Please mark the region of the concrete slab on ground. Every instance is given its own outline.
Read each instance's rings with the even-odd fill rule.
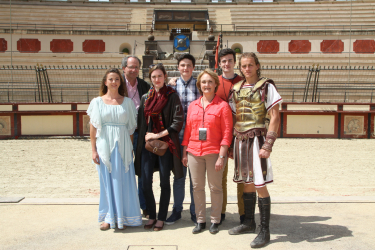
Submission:
[[[129,227],[124,230],[117,230],[100,231],[97,221],[98,205],[34,205],[0,204],[0,224],[3,225],[0,240],[1,249],[113,249],[128,249],[132,250],[155,249],[170,249],[165,247],[179,247],[172,249],[187,250],[193,249],[204,250],[250,249],[250,243],[257,234],[249,234],[234,236],[228,234],[229,229],[239,224],[239,217],[237,213],[237,204],[228,204],[227,208],[226,219],[219,228],[220,232],[213,236],[206,230],[200,234],[194,236],[191,232],[194,226],[190,219],[189,211],[184,209],[182,219],[172,225],[166,226],[161,232],[148,231],[144,230],[143,226]],[[302,249],[306,250],[315,249],[374,249],[375,241],[374,235],[375,226],[373,222],[375,207],[375,203],[309,203],[272,204],[270,225],[271,233],[271,241],[265,249]],[[209,224],[209,204],[206,219]],[[259,214],[256,212],[256,221],[259,225]]]
[[[0,203],[17,203],[23,200],[26,197],[0,197]]]

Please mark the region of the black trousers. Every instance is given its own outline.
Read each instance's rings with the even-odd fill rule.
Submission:
[[[158,162],[159,167],[160,183],[161,192],[160,196],[159,207],[158,220],[165,221],[167,216],[170,199],[171,192],[170,181],[170,173],[172,168],[173,156],[169,149],[167,151],[163,156],[158,156],[152,153],[145,149],[145,146],[143,146],[141,160],[141,165],[142,173],[141,171],[142,185],[143,193],[146,201],[146,205],[147,211],[149,215],[149,219],[156,219],[156,204],[152,186],[153,180],[154,167]]]

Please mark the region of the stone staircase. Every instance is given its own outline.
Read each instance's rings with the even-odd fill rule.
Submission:
[[[12,5],[12,23],[30,24],[29,25],[35,24],[60,25],[68,24],[71,25],[96,25],[94,26],[103,25],[125,25],[131,23],[131,9],[126,7],[115,8],[108,6],[87,6],[55,5],[33,5],[29,4],[25,5],[21,4]],[[0,23],[9,23],[10,19],[10,13],[9,4],[0,3]]]
[[[246,26],[256,26],[258,30],[261,26],[313,26],[308,28],[310,29],[314,26],[333,25],[350,25],[350,15],[351,9],[350,2],[335,2],[333,3],[312,3],[278,4],[257,4],[238,6],[231,6],[230,10],[231,12],[232,23],[239,27],[237,29],[246,29]],[[375,2],[354,2],[352,8],[352,14],[351,25],[375,25]]]

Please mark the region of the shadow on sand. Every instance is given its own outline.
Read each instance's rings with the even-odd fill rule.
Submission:
[[[303,241],[312,242],[322,242],[335,240],[344,237],[353,237],[352,232],[346,226],[323,224],[317,222],[327,221],[331,219],[331,217],[312,216],[293,216],[287,215],[271,214],[271,234],[275,234],[280,235],[269,243],[284,242],[298,243]],[[256,220],[259,221],[259,216]]]

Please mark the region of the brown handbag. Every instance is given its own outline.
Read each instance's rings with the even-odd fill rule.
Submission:
[[[160,140],[150,140],[146,142],[145,148],[149,151],[159,156],[163,156],[165,154],[169,147],[168,143]]]
[[[145,147],[146,149],[147,150],[159,156],[163,156],[165,154],[169,147],[168,143],[161,140],[155,139],[153,140],[146,141]],[[151,127],[150,116],[148,122],[149,120],[148,132],[152,131],[151,130]]]

